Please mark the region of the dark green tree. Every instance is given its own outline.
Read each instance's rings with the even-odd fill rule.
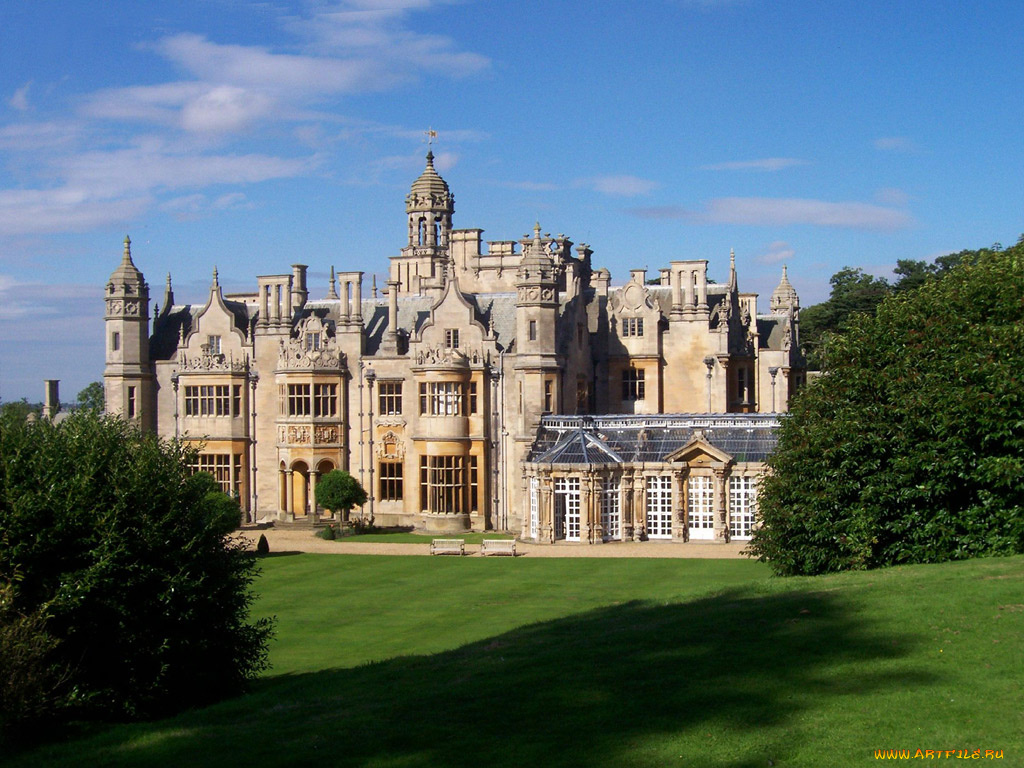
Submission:
[[[877,278],[858,268],[845,267],[830,278],[831,290],[828,301],[808,307],[801,311],[800,318],[801,344],[808,359],[809,368],[819,370],[821,366],[821,347],[828,335],[840,331],[851,317],[857,314],[872,315],[880,302],[890,291],[889,283],[883,278]]]
[[[102,412],[105,407],[105,403],[104,388],[102,382],[96,381],[90,383],[77,394],[77,402],[80,408],[98,412]]]
[[[779,447],[770,461],[771,471],[763,482],[760,511],[763,523],[752,539],[751,550],[781,574],[804,574],[905,563],[931,562],[1024,551],[1024,342],[1024,244],[1002,251],[985,250],[960,255],[961,265],[880,303],[874,316],[862,313],[849,319],[845,332],[829,336],[824,349],[825,373],[800,393],[781,429]]]
[[[333,512],[340,512],[342,521],[347,519],[348,511],[367,502],[367,494],[357,480],[344,470],[333,470],[323,475],[316,486],[316,496],[318,504]]]
[[[71,670],[62,701],[75,706],[74,714],[121,718],[164,714],[238,692],[267,665],[266,646],[273,627],[268,619],[248,619],[257,562],[232,535],[239,521],[238,503],[219,491],[211,476],[190,474],[194,451],[145,433],[120,420],[84,410],[58,424],[42,421],[32,424],[4,414],[0,422],[0,581],[11,584],[9,616],[45,616],[45,634],[54,641],[55,663]]]

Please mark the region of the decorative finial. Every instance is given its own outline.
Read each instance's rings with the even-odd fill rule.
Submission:
[[[428,152],[426,156],[427,165],[429,168],[433,168],[433,164],[434,156],[431,149],[430,151],[428,148]]]
[[[730,248],[730,264],[734,269],[735,263],[735,253],[733,248]]]
[[[215,289],[219,287],[218,271],[216,266],[214,266],[213,271],[212,289]]]
[[[172,273],[168,272],[166,278],[166,291],[170,292],[172,289],[172,281],[171,274]]]
[[[372,298],[377,298],[378,294],[378,291],[376,279],[376,275],[375,272],[372,276],[372,286],[371,288]]]
[[[131,254],[130,247],[131,243],[130,239],[128,235],[126,235],[124,241],[124,259],[130,262],[131,260]]]
[[[336,287],[336,278],[335,269],[332,264],[330,271],[330,284],[328,296],[329,299],[338,299],[339,297]]]

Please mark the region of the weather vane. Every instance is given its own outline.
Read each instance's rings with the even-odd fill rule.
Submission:
[[[428,146],[432,145],[433,141],[437,139],[437,131],[429,127],[428,130],[424,132],[427,138]]]

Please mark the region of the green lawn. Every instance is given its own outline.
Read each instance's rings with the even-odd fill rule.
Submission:
[[[258,611],[279,616],[273,671],[246,697],[155,723],[101,729],[67,744],[35,750],[11,765],[150,766],[373,766],[377,767],[478,766],[857,766],[874,763],[874,749],[1003,749],[1002,765],[1024,765],[1024,557],[798,579],[772,579],[763,565],[746,561],[627,559],[469,559],[284,554],[265,560]]]
[[[441,534],[427,534],[408,531],[394,531],[384,530],[338,537],[337,541],[344,541],[366,543],[411,543],[428,544],[435,538],[463,539],[467,544],[478,544],[484,539],[514,539],[511,534],[469,532],[463,533]]]

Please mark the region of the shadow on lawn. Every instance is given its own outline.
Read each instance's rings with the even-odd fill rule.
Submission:
[[[114,751],[79,752],[85,763],[123,760],[130,765],[291,765],[453,767],[559,765],[616,766],[664,763],[666,744],[700,750],[678,765],[763,766],[792,752],[787,731],[804,709],[832,705],[830,699],[928,682],[927,676],[876,671],[875,663],[903,655],[913,644],[907,639],[877,633],[836,595],[803,592],[764,596],[734,591],[685,604],[629,603],[516,630],[448,652],[422,657],[405,657],[354,668],[266,679],[251,696],[152,725],[152,733]]]

